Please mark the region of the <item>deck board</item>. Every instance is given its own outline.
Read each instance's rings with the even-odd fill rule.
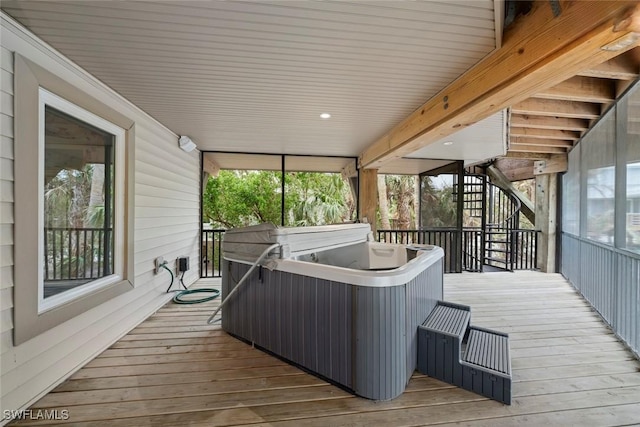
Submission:
[[[507,406],[418,373],[413,376],[404,394],[390,402],[373,402],[352,395],[229,336],[217,326],[206,326],[205,321],[218,302],[186,306],[167,305],[31,407],[69,411],[69,422],[79,426],[250,425],[298,426],[449,425],[460,423],[471,426],[629,425],[640,421],[640,364],[589,306],[560,276],[529,272],[512,273],[462,274],[445,276],[445,300],[472,306],[472,321],[474,325],[496,329],[510,333],[513,377],[513,404]]]

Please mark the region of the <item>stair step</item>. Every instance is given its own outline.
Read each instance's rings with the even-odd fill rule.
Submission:
[[[462,386],[462,368],[460,364],[460,357],[462,353],[460,349],[470,321],[470,307],[442,301],[438,301],[437,305],[422,325],[418,326],[417,336],[418,344],[418,350],[417,367],[418,371],[435,378],[458,386]]]
[[[443,301],[439,301],[436,306],[422,326],[424,328],[432,331],[455,336],[463,336],[470,319],[470,307]]]
[[[507,404],[511,404],[511,367],[508,335],[497,331],[471,326],[464,355],[461,361],[463,382],[462,387],[468,390]]]
[[[473,326],[469,328],[469,335],[463,361],[481,368],[501,374],[506,375],[511,375],[508,335],[503,333]]]

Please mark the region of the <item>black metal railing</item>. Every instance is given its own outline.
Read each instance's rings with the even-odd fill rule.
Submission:
[[[483,234],[481,229],[472,228],[463,229],[462,236],[462,270],[470,272],[481,272],[482,270],[484,253],[483,248]]]
[[[464,228],[462,234],[461,249],[458,249],[458,241],[459,231],[455,229],[396,230],[377,230],[377,240],[381,242],[405,244],[430,244],[442,247],[444,251],[444,258],[445,273],[451,273],[459,271],[480,272],[487,263],[488,259],[486,255],[487,251],[497,258],[495,253],[499,251],[505,268],[512,270],[527,270],[536,268],[537,232],[533,230],[510,230],[508,238],[504,238],[504,249],[483,247],[483,242],[494,241],[493,245],[496,245],[495,240],[496,231],[488,231],[484,232],[478,228]],[[490,265],[494,265],[495,260],[490,260]]]
[[[459,246],[459,233],[458,229],[440,228],[435,229],[409,230],[377,230],[377,239],[379,242],[403,244],[411,245],[412,244],[425,244],[438,246],[442,248],[444,252],[444,270],[446,273],[457,272],[458,259],[461,253]]]
[[[202,229],[202,247],[201,258],[202,262],[201,269],[201,278],[214,278],[221,277],[222,253],[222,239],[223,235],[226,230],[222,229]]]
[[[379,242],[406,244],[426,244],[440,246],[444,252],[444,269],[447,274],[459,271],[458,264],[462,271],[477,272],[482,271],[485,257],[483,243],[486,237],[480,228],[465,228],[462,232],[462,238],[460,244],[458,238],[460,232],[456,229],[391,230],[377,230],[377,238]],[[512,230],[510,238],[511,253],[509,257],[511,270],[528,270],[537,268],[536,260],[537,252],[537,230]],[[202,231],[202,259],[201,278],[214,278],[221,277],[220,267],[222,263],[222,239],[225,229],[206,230]],[[461,243],[461,249],[458,248]]]
[[[532,270],[537,268],[537,244],[539,231],[533,230],[518,229],[512,231],[511,246],[512,244],[511,257],[512,270]]]
[[[113,270],[113,258],[110,252],[105,254],[105,246],[114,247],[110,245],[105,245],[105,239],[111,239],[111,229],[97,228],[44,228],[44,249],[45,253],[44,272],[44,282],[86,279],[95,279],[109,275]]]

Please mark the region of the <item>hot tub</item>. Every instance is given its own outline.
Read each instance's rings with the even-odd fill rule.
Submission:
[[[443,294],[443,250],[434,246],[411,247],[374,242],[368,224],[358,224],[297,228],[279,228],[269,224],[231,230],[225,232],[223,245],[222,296],[226,298],[264,249],[275,243],[281,244],[224,305],[221,325],[225,331],[268,351],[363,397],[376,400],[391,400],[403,392],[416,366],[417,356],[417,326],[422,324]]]

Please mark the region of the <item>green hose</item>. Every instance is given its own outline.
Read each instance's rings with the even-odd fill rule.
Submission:
[[[185,290],[180,292],[173,297],[173,302],[179,304],[195,304],[210,301],[216,298],[220,295],[220,291],[216,289],[212,288],[198,288],[200,289]],[[197,293],[209,293],[214,294],[210,296],[197,299],[180,299],[184,296]]]
[[[167,289],[166,293],[173,292],[178,292],[172,299],[174,303],[179,304],[195,304],[207,302],[212,300],[216,298],[220,295],[220,291],[216,289],[212,288],[201,288],[189,290],[186,286],[183,281],[184,275],[184,271],[180,280],[180,284],[186,289],[182,291],[170,291],[173,284],[175,278],[172,271],[166,266],[166,262],[160,266],[169,272],[171,276],[171,281]],[[211,294],[213,295],[197,299],[182,299],[182,297],[198,293],[203,293]]]

